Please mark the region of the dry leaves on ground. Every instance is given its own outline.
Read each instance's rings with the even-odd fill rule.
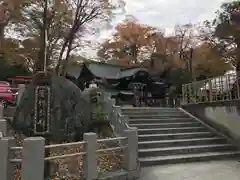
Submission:
[[[66,179],[77,180],[81,179],[81,176],[83,168],[83,156],[76,156],[74,157],[70,157],[62,159],[53,160],[50,162],[50,166],[52,178],[54,180],[62,180]],[[99,173],[116,171],[117,170],[121,169],[122,163],[122,159],[123,155],[122,151],[117,151],[119,152],[109,152],[102,155],[100,153],[98,156],[98,169],[97,169]],[[84,151],[83,145],[78,145],[80,146],[65,147],[57,148],[51,148],[50,151],[50,156],[54,156],[66,154],[70,154]],[[22,146],[25,136],[16,132],[10,127],[8,128],[11,135],[15,138],[17,147],[18,146]],[[20,158],[22,157],[22,153],[18,151],[18,153],[16,150],[15,156],[16,158]],[[103,149],[107,148],[105,144],[99,144],[99,148]],[[21,169],[20,165],[16,165],[16,171],[17,173],[17,169]],[[102,138],[104,137],[100,137],[98,138]]]

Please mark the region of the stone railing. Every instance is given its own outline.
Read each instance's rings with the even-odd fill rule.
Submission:
[[[84,180],[89,180],[106,179],[104,176],[100,176],[97,170],[97,162],[99,154],[119,151],[123,151],[124,155],[123,162],[123,171],[119,172],[113,173],[107,179],[111,179],[119,177],[124,180],[135,180],[139,178],[138,148],[138,144],[137,129],[130,129],[123,120],[115,120],[124,118],[118,112],[118,108],[113,105],[111,109],[106,109],[109,111],[108,114],[111,122],[115,122],[116,131],[119,136],[115,138],[103,139],[97,139],[97,135],[94,133],[84,133],[83,141],[70,143],[49,145],[45,145],[45,139],[42,137],[33,137],[25,138],[22,146],[20,147],[15,145],[15,141],[13,137],[7,137],[7,121],[1,118],[0,123],[0,130],[1,134],[0,141],[0,168],[1,180],[12,180],[15,173],[14,165],[19,164],[21,165],[21,170],[20,172],[21,180],[30,180],[28,179],[40,180],[44,180],[44,166],[47,161],[52,161],[58,159],[63,159],[71,157],[76,157],[83,156],[83,170],[81,174]],[[53,148],[60,148],[58,147],[66,148],[72,146],[79,146],[83,146],[82,152],[59,155],[53,155],[46,157],[45,154],[46,149]],[[97,145],[100,143],[106,143],[111,142],[118,145],[116,147],[106,148],[101,148]],[[21,158],[15,158],[13,151],[21,151],[22,155]],[[0,109],[3,109],[2,105]],[[119,143],[114,143],[115,142],[121,142]]]
[[[50,161],[72,157],[76,157],[83,156],[83,170],[82,175],[84,180],[93,180],[100,179],[97,169],[97,159],[99,153],[106,153],[115,151],[119,151],[123,150],[124,154],[124,158],[123,167],[125,174],[126,180],[137,179],[139,175],[138,165],[137,132],[134,130],[126,130],[124,137],[111,138],[107,139],[97,139],[97,135],[94,133],[85,133],[83,142],[77,142],[61,144],[47,145],[45,147],[45,139],[42,137],[33,137],[25,138],[22,147],[18,147],[14,145],[14,137],[5,137],[3,136],[0,140],[0,168],[1,180],[9,180],[14,179],[14,164],[21,164],[21,179],[24,180],[34,179],[35,180],[44,180],[44,165],[46,161]],[[79,146],[81,145],[85,148],[82,152],[66,154],[54,156],[45,157],[45,150],[51,148],[66,148],[72,146]],[[106,148],[102,149],[98,147],[98,143],[106,143],[111,141],[112,142],[121,141],[124,146],[120,145],[116,147]],[[18,158],[14,157],[14,151],[22,151],[22,157]],[[3,129],[2,127],[6,126],[6,121],[1,120],[1,129]]]
[[[122,107],[123,106],[117,106],[114,99],[107,98],[107,100],[105,100],[105,108],[107,115],[108,118],[110,122],[113,127],[114,131],[117,135],[118,136],[123,136],[125,131],[130,129],[134,129],[136,131],[138,130],[135,128],[129,127],[128,124],[129,120],[127,116],[125,116],[121,113]]]
[[[239,79],[237,76],[238,73],[234,72],[231,72],[222,76],[221,76],[200,81],[196,81],[191,83],[185,84],[182,87],[182,105],[203,103],[216,102],[226,101],[239,100],[240,98],[240,87]]]

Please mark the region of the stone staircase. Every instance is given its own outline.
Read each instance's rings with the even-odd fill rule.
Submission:
[[[168,164],[179,163],[203,161],[234,159],[240,156],[240,151],[238,151],[237,147],[230,143],[225,138],[214,133],[200,122],[188,116],[188,115],[176,108],[138,108],[122,108],[122,114],[129,117],[129,127],[138,127],[139,151],[139,158],[141,166],[148,166]]]

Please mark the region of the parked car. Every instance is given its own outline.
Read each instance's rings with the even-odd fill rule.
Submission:
[[[5,107],[6,107],[10,105],[15,105],[16,103],[16,94],[18,93],[14,93],[12,90],[10,83],[9,83],[5,81],[0,81],[0,103]]]

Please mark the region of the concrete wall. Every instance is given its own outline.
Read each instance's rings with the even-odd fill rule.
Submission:
[[[187,105],[183,106],[183,108],[192,114],[205,122],[223,133],[228,136],[240,142],[240,101],[238,100],[239,101],[230,102],[226,102],[208,103],[192,105]]]

